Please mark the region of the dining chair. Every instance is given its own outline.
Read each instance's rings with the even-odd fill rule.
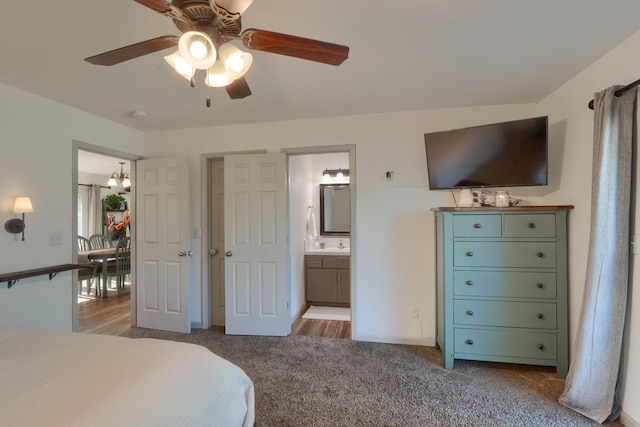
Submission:
[[[83,287],[83,282],[86,282],[86,295],[90,295],[91,287],[93,285],[94,279],[98,278],[97,274],[98,270],[98,264],[81,264],[78,270],[78,294],[81,295]],[[99,289],[99,283],[97,280],[95,290],[96,295],[98,295]]]
[[[114,261],[109,261],[106,266],[107,270],[107,278],[116,277],[116,287],[119,296],[124,288],[125,279],[126,275],[131,273],[131,237],[124,237],[119,239],[115,251],[115,257]]]
[[[89,240],[91,244],[91,248],[94,249],[104,249],[112,247],[111,245],[111,241],[108,237],[101,234],[94,234],[89,237]]]
[[[91,250],[92,248],[90,241],[90,240],[82,236],[78,236],[78,251],[84,251]]]

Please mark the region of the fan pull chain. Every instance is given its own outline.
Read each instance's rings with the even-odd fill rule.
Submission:
[[[195,81],[193,75],[190,80],[190,85],[191,87],[195,87]]]
[[[207,97],[206,100],[206,106],[210,108],[211,106],[211,101],[210,97]]]

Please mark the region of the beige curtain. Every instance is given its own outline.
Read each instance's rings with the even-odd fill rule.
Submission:
[[[88,204],[89,208],[88,217],[88,236],[95,234],[102,234],[102,201],[100,196],[101,190],[100,185],[94,184],[90,187],[89,194],[89,199]]]
[[[560,403],[600,423],[618,417],[620,409],[616,394],[616,390],[619,374],[628,285],[630,209],[632,181],[633,138],[635,122],[636,89],[630,90],[618,97],[613,94],[620,87],[613,87],[594,95],[594,148],[592,186],[590,241],[585,286],[573,357],[567,378],[564,392],[559,399]]]

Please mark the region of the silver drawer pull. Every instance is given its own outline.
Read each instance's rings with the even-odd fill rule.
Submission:
[[[541,283],[538,283],[536,284],[537,288],[541,289],[545,286]]]
[[[469,339],[464,342],[468,345],[472,345],[474,344],[473,340],[471,340]]]
[[[537,257],[542,258],[544,257],[544,254],[541,252],[537,252]]]
[[[473,256],[473,252],[471,251],[469,251],[465,253],[466,256],[471,257]]]
[[[528,227],[531,229],[535,228],[535,224],[533,223],[528,223]]]
[[[545,316],[541,313],[538,313],[537,316],[538,319],[543,319],[544,317]]]
[[[472,310],[467,310],[466,313],[467,315],[472,316],[474,315],[472,314],[474,314]]]
[[[472,226],[476,229],[477,229],[481,228],[481,224],[480,223],[476,223]]]
[[[543,344],[539,344],[538,347],[539,350],[544,350],[545,348]]]
[[[473,285],[473,281],[471,280],[467,280],[465,283],[466,285],[471,286]]]

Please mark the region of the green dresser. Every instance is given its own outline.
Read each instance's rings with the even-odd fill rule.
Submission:
[[[437,343],[443,354],[443,364],[446,369],[453,369],[455,359],[462,359],[555,366],[558,377],[565,378],[568,368],[567,238],[567,213],[573,206],[534,206],[501,208],[434,208],[436,223],[436,255]]]

